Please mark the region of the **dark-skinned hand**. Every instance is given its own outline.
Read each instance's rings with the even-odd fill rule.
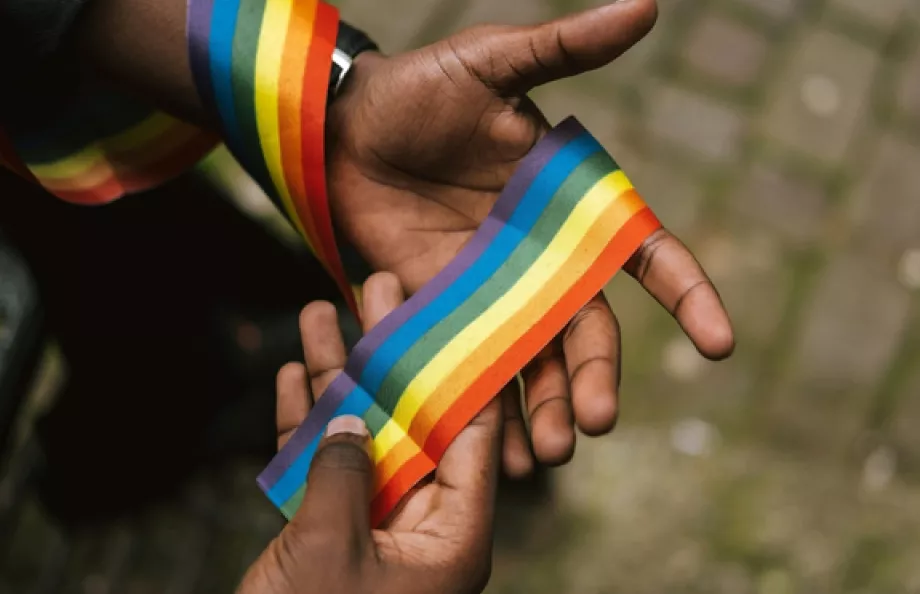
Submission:
[[[533,87],[607,65],[645,36],[658,15],[654,0],[623,0],[536,26],[478,26],[417,50],[393,56],[369,52],[359,54],[339,94],[330,105],[327,118],[327,179],[334,223],[374,270],[394,272],[410,294],[438,273],[472,237],[520,161],[551,126],[526,95]],[[621,338],[617,320],[600,294],[575,316],[562,333],[523,370],[524,396],[508,391],[503,408],[506,420],[503,465],[510,476],[527,475],[536,460],[551,465],[565,463],[574,451],[576,425],[586,435],[602,435],[612,428],[617,417]],[[144,96],[158,97],[164,109],[214,128],[216,115],[200,106],[189,68],[184,38],[186,0],[93,0],[83,16],[78,38],[85,58],[99,72]],[[733,348],[732,327],[716,291],[689,250],[665,229],[652,236],[625,268],[677,321],[703,355],[714,360],[728,356]]]
[[[330,199],[336,224],[374,269],[394,272],[410,294],[427,282],[458,253],[483,221],[519,162],[551,127],[527,94],[533,87],[607,65],[647,34],[657,17],[655,0],[624,0],[547,23],[530,27],[478,26],[421,49],[392,57],[374,53],[360,54],[340,96],[331,104],[328,121]],[[507,390],[503,407],[506,423],[502,463],[510,476],[525,476],[533,467],[532,451],[539,462],[554,465],[566,462],[575,450],[575,425],[586,435],[601,435],[611,430],[617,417],[621,338],[618,323],[603,295],[597,295],[522,373],[525,389],[523,404],[516,391]],[[690,251],[666,229],[648,239],[625,269],[671,314],[703,355],[711,359],[725,358],[734,348],[730,321],[714,287]],[[521,415],[529,416],[530,435]]]
[[[303,501],[293,518],[248,571],[238,590],[239,594],[469,594],[481,592],[489,577],[495,496],[500,464],[502,425],[499,399],[495,399],[462,431],[446,451],[435,473],[406,497],[381,530],[371,530],[369,514],[374,470],[369,454],[369,436],[363,421],[356,417],[339,417],[331,422],[313,460]],[[304,308],[300,321],[306,365],[290,363],[277,374],[277,424],[280,449],[304,420],[316,397],[320,397],[345,365],[346,353],[334,306],[319,301]],[[403,293],[397,277],[380,272],[365,283],[362,316],[366,331],[403,302]]]

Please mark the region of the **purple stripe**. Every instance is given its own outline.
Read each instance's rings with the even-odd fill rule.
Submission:
[[[210,108],[214,106],[213,91],[211,80],[210,57],[209,51],[210,29],[215,0],[189,0],[186,25],[187,43],[189,54],[190,68],[202,103],[205,108]]]
[[[445,268],[399,308],[389,314],[356,345],[346,365],[346,374],[359,379],[372,354],[401,326],[439,296],[453,283],[479,258],[512,215],[523,197],[537,176],[560,150],[585,130],[574,117],[568,117],[538,143],[520,164],[500,195],[490,214],[467,245]]]
[[[335,412],[346,398],[356,387],[355,382],[344,373],[340,373],[317,401],[304,422],[259,476],[258,481],[266,491],[280,479],[286,471],[317,436],[322,433]]]

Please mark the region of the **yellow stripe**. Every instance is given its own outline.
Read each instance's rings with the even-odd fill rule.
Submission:
[[[616,171],[601,179],[579,202],[548,246],[524,275],[513,287],[445,346],[412,381],[400,397],[392,418],[377,437],[387,432],[388,440],[379,444],[377,448],[392,447],[391,437],[396,430],[387,431],[390,424],[405,428],[410,427],[413,419],[429,397],[465,358],[477,349],[488,337],[517,311],[528,303],[571,259],[575,250],[588,230],[596,224],[600,215],[633,186],[621,171]],[[596,244],[591,251],[580,256],[586,261],[596,259],[606,245]],[[449,389],[458,393],[468,386],[455,383]],[[628,219],[628,215],[616,224],[621,227]],[[468,383],[476,378],[465,378]],[[568,287],[558,287],[564,291]]]
[[[186,130],[182,130],[178,127],[159,139],[157,143],[151,145],[130,160],[119,159],[117,154],[112,157],[99,160],[81,174],[65,178],[48,178],[36,176],[43,187],[51,192],[60,191],[72,192],[90,190],[104,183],[114,177],[122,177],[134,175],[137,171],[149,168],[151,164],[182,148],[195,139],[201,134],[199,130],[190,127]]]
[[[282,163],[279,127],[279,83],[285,44],[293,6],[293,0],[267,0],[262,25],[257,52],[254,87],[257,128],[265,161],[274,185],[290,219],[315,253],[294,205],[284,175]]]
[[[104,139],[96,141],[75,153],[52,163],[28,164],[29,168],[37,178],[52,180],[65,180],[79,176],[96,166],[99,162],[107,160],[106,152],[124,152],[141,146],[162,135],[171,126],[181,125],[178,120],[161,113],[156,113],[130,128]]]
[[[375,463],[379,463],[393,447],[407,435],[406,431],[392,420],[389,420],[374,439],[374,445]]]

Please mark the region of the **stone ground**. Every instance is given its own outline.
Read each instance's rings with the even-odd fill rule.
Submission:
[[[736,322],[739,349],[730,361],[714,365],[701,359],[671,321],[627,279],[616,279],[609,291],[624,332],[623,416],[614,437],[580,441],[573,463],[555,475],[554,501],[532,506],[502,530],[490,593],[697,593],[920,593],[920,431],[920,299],[920,5],[914,0],[660,0],[661,17],[654,33],[615,65],[593,74],[541,89],[533,95],[553,121],[574,112],[612,152],[666,224],[690,244],[713,275]],[[251,482],[260,464],[243,462],[203,476],[188,486],[182,499],[77,540],[64,540],[35,504],[26,503],[9,546],[0,552],[0,592],[177,593],[230,592],[241,571],[278,528],[277,517]],[[413,47],[475,22],[532,22],[588,6],[597,0],[348,0],[341,3],[345,17],[372,32],[388,52]]]

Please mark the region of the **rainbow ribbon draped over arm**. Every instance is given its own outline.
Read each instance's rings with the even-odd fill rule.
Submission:
[[[202,101],[219,116],[227,146],[273,201],[282,208],[315,255],[333,277],[353,311],[357,312],[357,290],[343,265],[330,213],[326,187],[324,137],[326,102],[332,55],[338,30],[339,17],[336,8],[317,0],[188,0],[187,35],[191,67]]]
[[[188,0],[186,28],[189,64],[204,107],[217,115],[228,148],[268,195],[281,208],[338,285],[352,311],[358,312],[359,285],[367,271],[354,253],[348,252],[356,269],[345,271],[326,195],[324,135],[326,103],[332,55],[338,29],[338,11],[333,7],[317,0]],[[20,105],[49,105],[21,121],[23,114],[8,114],[0,130],[0,164],[67,201],[90,205],[105,204],[126,194],[152,188],[193,167],[220,142],[216,136],[170,116],[120,92],[79,81],[75,87],[61,82],[59,93],[16,88]],[[49,103],[48,94],[58,95]]]
[[[344,371],[335,379],[304,422],[258,478],[259,485],[289,519],[298,508],[304,495],[308,470],[324,429],[332,418],[348,414],[363,417],[373,435],[376,480],[372,511],[374,525],[380,524],[412,486],[433,470],[451,441],[515,374],[563,329],[566,323],[604,286],[660,224],[613,159],[574,118],[568,118],[547,135],[522,162],[492,210],[468,245],[444,270],[370,332],[355,346]]]
[[[103,205],[131,192],[142,191],[161,184],[194,166],[218,144],[215,136],[114,91],[100,87],[72,86],[40,114],[17,114],[17,121],[11,121],[8,113],[6,126],[0,125],[0,164],[65,201],[82,205]],[[48,103],[37,98],[34,103]],[[18,89],[27,96],[29,91]]]

